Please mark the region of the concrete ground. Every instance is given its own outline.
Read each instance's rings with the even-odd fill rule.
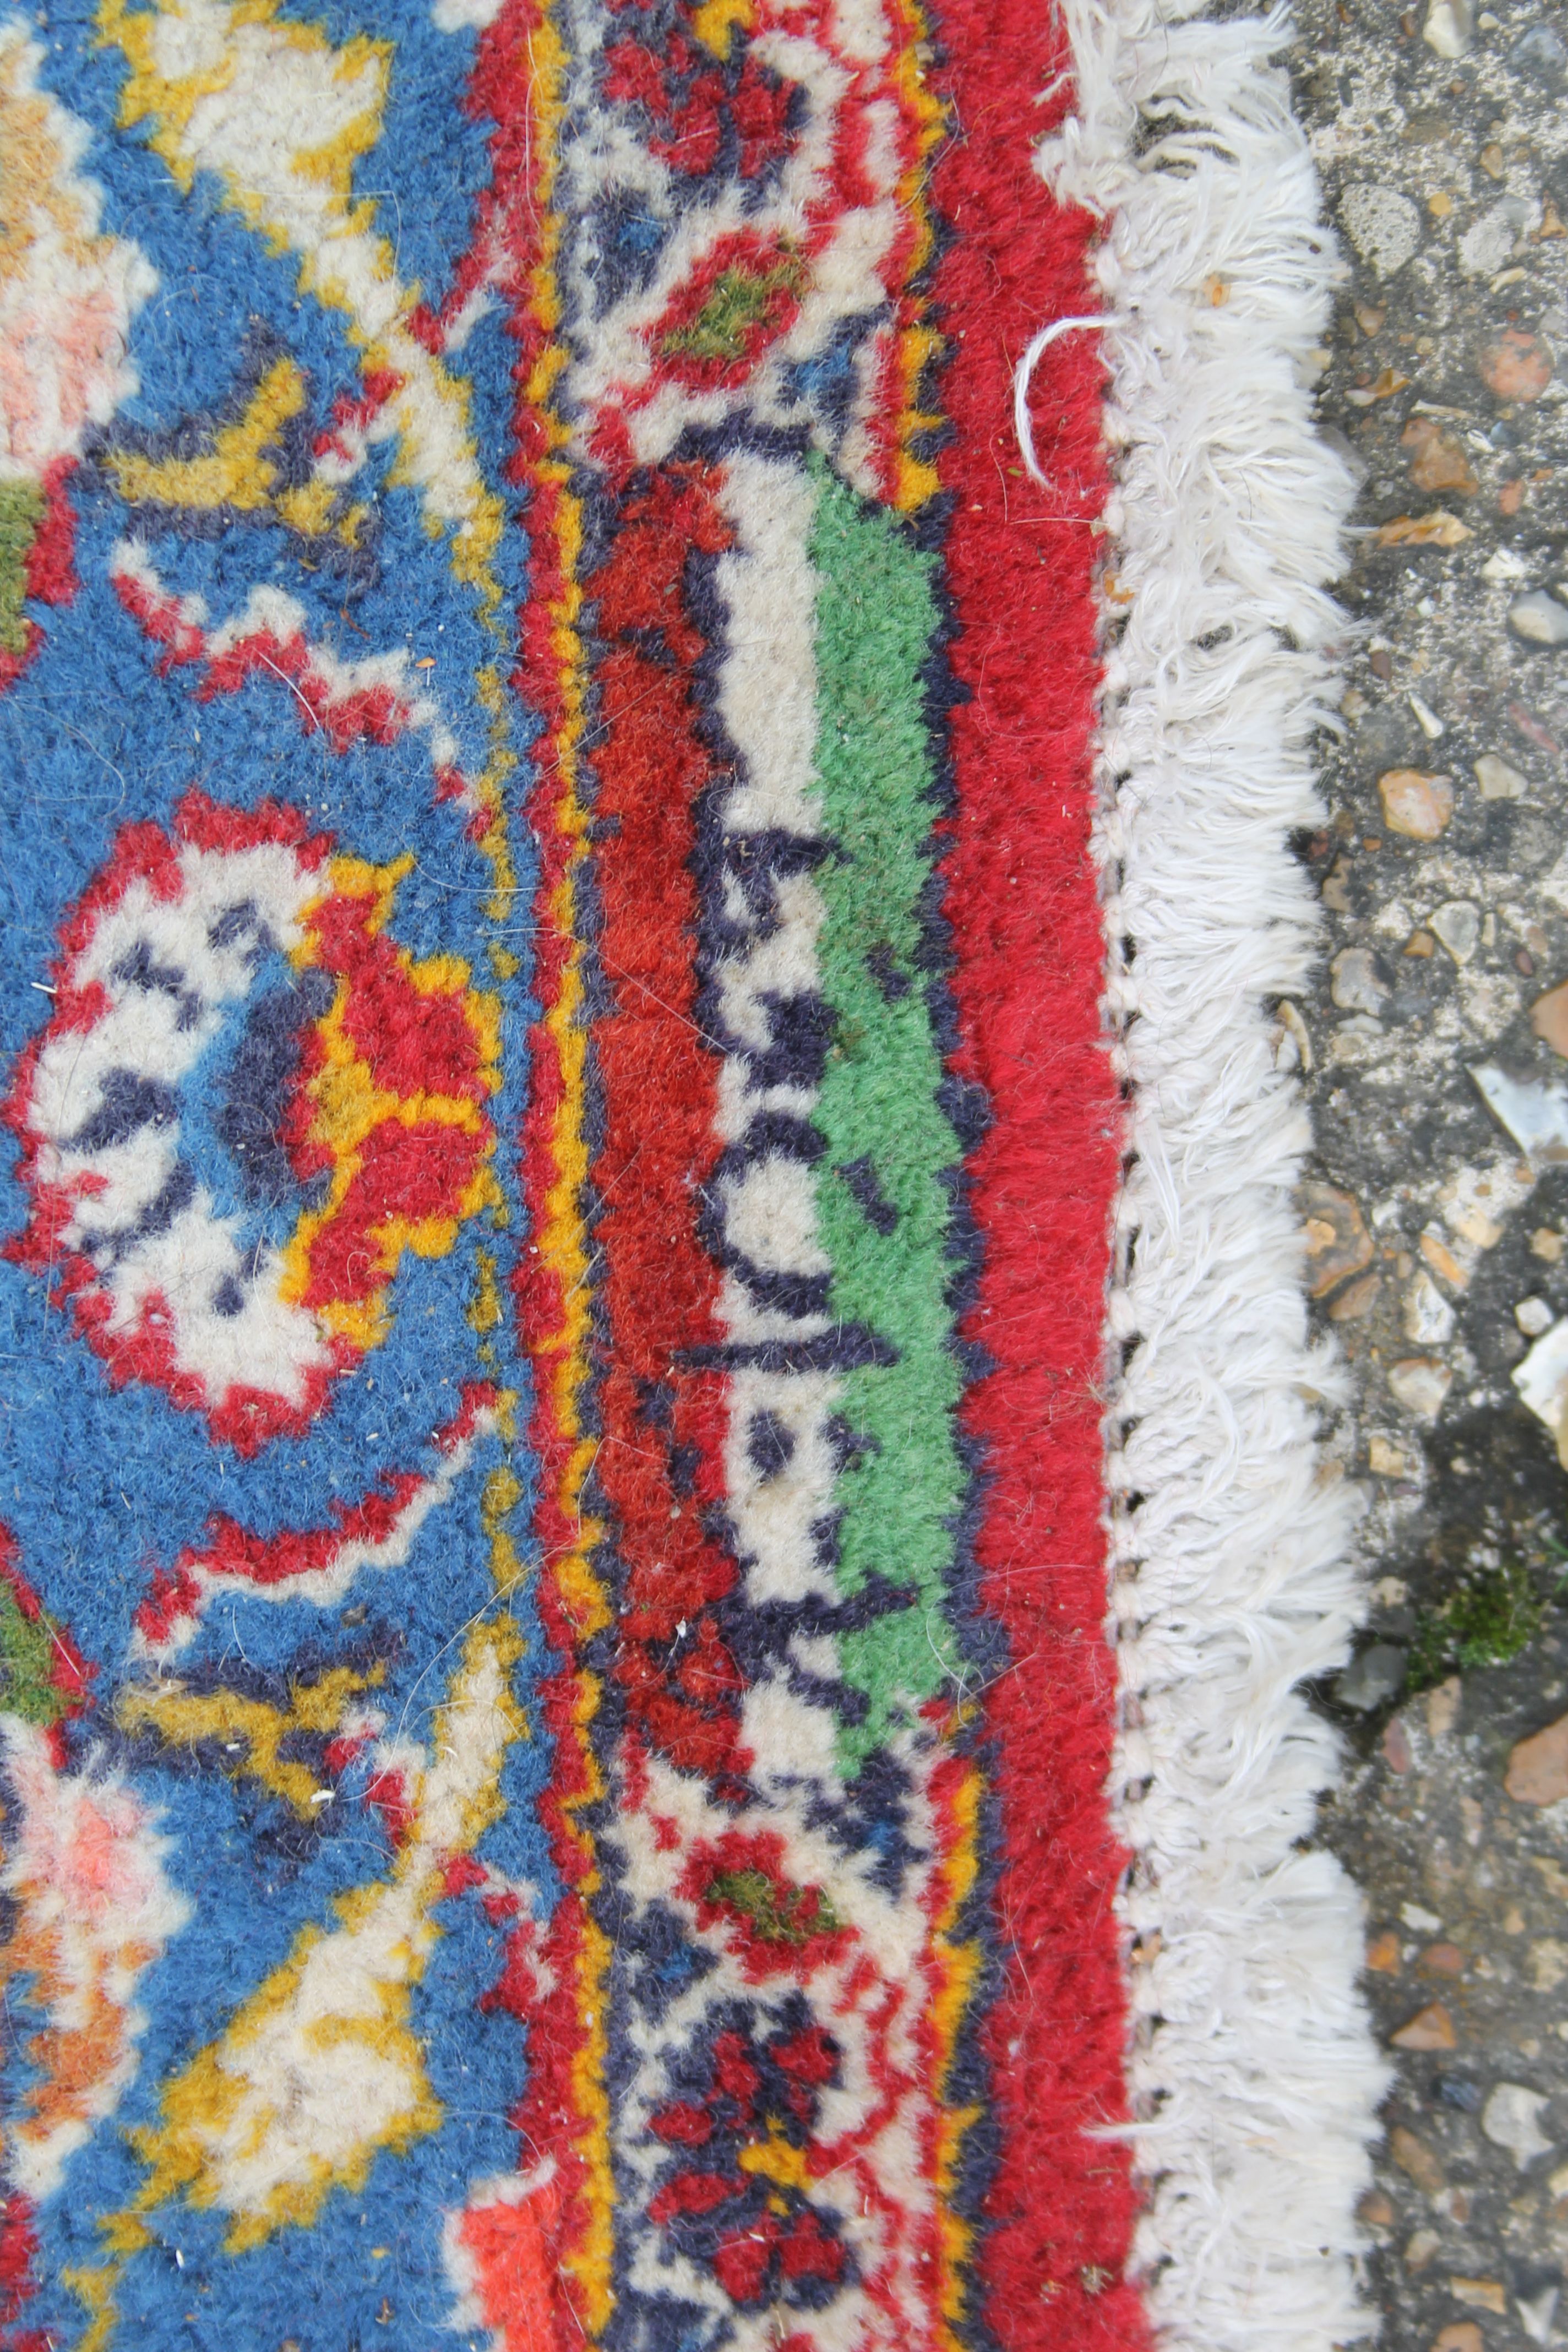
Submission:
[[[1352,1369],[1357,1404],[1334,1433],[1334,1452],[1369,1497],[1363,1535],[1377,1600],[1363,1651],[1321,1702],[1347,1730],[1352,1763],[1324,1828],[1368,1895],[1371,2008],[1397,2070],[1376,2188],[1363,2209],[1375,2244],[1369,2277],[1391,2352],[1568,2343],[1568,1486],[1556,1448],[1568,1391],[1568,8],[1559,0],[1300,0],[1297,96],[1351,268],[1322,360],[1321,416],[1364,472],[1343,602],[1355,625],[1340,739],[1328,751],[1323,829],[1299,845],[1327,909],[1327,960],[1313,996],[1279,1008],[1279,1054],[1304,1067],[1319,1146],[1302,1202],[1320,1315]]]

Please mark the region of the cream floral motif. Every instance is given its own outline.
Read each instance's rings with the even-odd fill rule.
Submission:
[[[126,351],[131,318],[155,288],[156,277],[135,244],[100,233],[100,193],[77,169],[88,145],[88,131],[37,84],[43,53],[16,18],[0,24],[0,478],[40,479],[55,461],[78,455],[86,427],[105,423],[137,384]]]
[[[145,1803],[116,1778],[56,1771],[46,1732],[15,1716],[0,1717],[0,1737],[12,1798],[5,1825],[6,1854],[0,1887],[17,1905],[17,1925],[5,1948],[0,1979],[13,2002],[21,1997],[44,2016],[37,2032],[21,2031],[33,2074],[14,2107],[4,2138],[4,2172],[8,2182],[37,2202],[59,2189],[69,2158],[116,2107],[138,2069],[137,2043],[147,2021],[133,2001],[138,1979],[189,1920],[190,1906],[168,1883],[163,1867],[165,1844]]]
[[[319,26],[283,20],[272,4],[242,9],[224,0],[166,0],[146,12],[107,0],[100,22],[132,67],[121,100],[121,122],[148,124],[150,141],[184,190],[203,172],[214,174],[249,227],[299,260],[300,290],[343,315],[367,372],[384,376],[391,387],[366,427],[366,440],[395,436],[399,451],[392,479],[416,488],[432,534],[450,531],[456,576],[497,601],[489,572],[500,531],[500,507],[480,476],[468,424],[467,391],[409,329],[420,290],[399,277],[393,247],[379,231],[374,201],[353,195],[353,169],[382,137],[391,50],[387,43],[359,36],[335,49]],[[321,459],[321,478],[336,483],[358,469],[363,444]]]

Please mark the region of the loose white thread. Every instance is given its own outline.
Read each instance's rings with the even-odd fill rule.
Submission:
[[[1121,322],[1115,313],[1106,313],[1059,318],[1040,331],[1031,339],[1014,372],[1014,420],[1016,436],[1028,474],[1038,484],[1049,488],[1048,478],[1038,466],[1028,404],[1028,395],[1034,371],[1041,356],[1059,336],[1070,331],[1102,329]]]

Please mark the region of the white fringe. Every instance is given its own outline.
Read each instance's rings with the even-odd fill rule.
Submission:
[[[1336,1765],[1336,1743],[1294,1687],[1342,1664],[1363,1606],[1345,1556],[1355,1502],[1316,1460],[1314,1404],[1340,1391],[1333,1361],[1308,1343],[1293,1188],[1310,1132],[1294,1076],[1279,1070],[1268,1000],[1299,992],[1317,957],[1317,909],[1286,837],[1320,818],[1310,756],[1343,623],[1324,588],[1341,571],[1352,485],[1343,462],[1313,434],[1308,381],[1339,269],[1278,56],[1288,19],[1188,21],[1179,0],[1067,0],[1079,111],[1040,152],[1052,188],[1104,222],[1096,260],[1112,383],[1107,425],[1119,478],[1108,647],[1101,843],[1112,953],[1110,1003],[1131,1091],[1131,1160],[1121,1208],[1111,1329],[1128,1353],[1110,1417],[1113,1607],[1124,1712],[1115,1788],[1120,1826],[1136,1858],[1121,1908],[1132,1937],[1134,2147],[1149,2200],[1136,2251],[1156,2326],[1171,2352],[1322,2352],[1374,2328],[1357,2291],[1355,2211],[1385,2077],[1355,1988],[1363,1941],[1359,1895],[1328,1853],[1299,1851]]]

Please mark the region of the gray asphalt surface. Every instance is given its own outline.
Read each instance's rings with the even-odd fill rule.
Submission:
[[[1568,9],[1508,0],[1473,16],[1463,0],[1424,0],[1409,13],[1374,0],[1305,0],[1292,61],[1300,109],[1352,269],[1321,359],[1321,416],[1363,468],[1353,564],[1340,592],[1355,626],[1340,739],[1327,747],[1325,826],[1299,845],[1327,908],[1327,958],[1314,995],[1279,1009],[1279,1054],[1304,1067],[1319,1145],[1302,1203],[1320,1314],[1353,1370],[1357,1405],[1332,1432],[1333,1454],[1368,1496],[1362,1535],[1377,1604],[1357,1662],[1320,1701],[1347,1732],[1353,1761],[1323,1826],[1368,1895],[1373,2015],[1397,2067],[1377,2186],[1363,2210],[1376,2248],[1368,2270],[1387,2346],[1458,2352],[1568,2341],[1568,1738],[1522,1746],[1568,1715],[1568,1491],[1554,1423],[1568,1395]]]

